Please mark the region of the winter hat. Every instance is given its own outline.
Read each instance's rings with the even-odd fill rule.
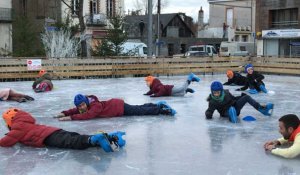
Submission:
[[[12,124],[12,120],[19,111],[19,109],[15,108],[10,108],[2,114],[4,120],[7,125],[7,126],[10,130]]]
[[[234,76],[234,74],[232,70],[227,70],[226,74],[229,79],[232,79]]]
[[[223,91],[223,87],[222,83],[218,81],[214,81],[213,83],[212,81],[211,87],[211,91]]]
[[[145,81],[150,83],[151,85],[152,83],[155,78],[156,77],[151,76],[147,76],[146,78],[145,76]]]
[[[85,102],[87,106],[88,104],[89,106],[89,101],[87,97],[81,94],[77,94],[74,98],[74,103],[77,108],[82,102]]]
[[[38,75],[39,77],[43,76],[46,72],[43,68],[42,70],[40,70]]]
[[[251,68],[254,69],[252,64],[247,64],[245,67],[245,73],[246,73],[249,71],[247,70]]]

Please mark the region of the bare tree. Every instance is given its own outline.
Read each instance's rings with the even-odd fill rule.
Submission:
[[[85,25],[83,13],[83,6],[84,0],[75,0],[77,1],[71,0],[61,0],[70,10],[70,12],[74,12],[74,14],[76,14],[79,20],[79,24],[81,36],[83,36],[83,35],[85,31]],[[81,55],[82,57],[86,57],[87,55],[87,46],[86,41],[85,39],[81,39]],[[78,2],[75,4],[76,8],[75,9],[72,5],[71,6],[72,2]]]
[[[135,9],[133,10],[138,11],[136,10],[141,11],[142,14],[147,14],[148,12],[148,0],[135,0],[134,3],[134,7]],[[154,0],[152,1],[153,13],[157,13],[158,0]],[[169,4],[169,0],[161,0],[161,9],[162,9],[168,6]]]

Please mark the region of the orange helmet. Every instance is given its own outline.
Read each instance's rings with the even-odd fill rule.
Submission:
[[[10,108],[2,114],[3,118],[9,129],[10,129],[12,124],[12,120],[19,111],[19,109],[15,108]]]
[[[39,72],[38,76],[40,77],[44,75],[46,72],[44,69],[41,69]]]
[[[234,74],[232,70],[227,70],[226,74],[228,78],[228,79],[232,79],[234,76]]]
[[[147,76],[146,78],[145,76],[145,81],[151,84],[152,84],[152,83],[155,78],[156,77],[151,76]]]

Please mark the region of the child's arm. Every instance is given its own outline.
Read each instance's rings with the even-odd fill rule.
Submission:
[[[78,109],[76,107],[65,111],[60,112],[62,113],[66,116],[71,116],[72,115],[79,114],[80,113]]]
[[[263,80],[264,78],[264,76],[262,74],[256,73],[255,80],[257,82],[259,82]]]
[[[1,139],[0,142],[0,146],[3,147],[10,147],[16,144],[17,142],[18,144],[19,139],[14,137],[13,138],[13,134],[15,136],[19,136],[21,138],[23,136],[21,132],[19,131],[12,130],[11,132],[10,130],[10,132],[6,134],[6,136]]]
[[[205,113],[206,117],[206,119],[212,119],[213,114],[216,108],[210,103],[209,102],[209,106]]]
[[[143,95],[152,95],[153,93],[151,89],[146,93]]]

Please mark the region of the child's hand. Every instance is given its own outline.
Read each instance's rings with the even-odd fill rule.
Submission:
[[[67,117],[62,117],[57,120],[61,121],[68,121],[72,120],[70,116],[65,116]]]
[[[52,118],[60,118],[65,117],[65,114],[63,113],[61,113],[57,115]]]

